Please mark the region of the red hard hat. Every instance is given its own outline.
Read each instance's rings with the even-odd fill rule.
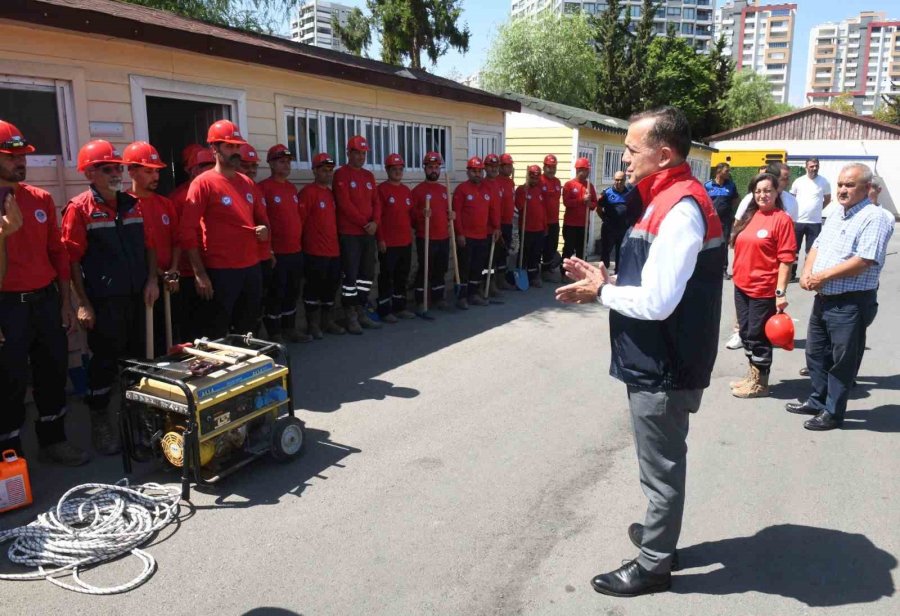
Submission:
[[[484,164],[493,166],[495,165],[499,165],[500,161],[499,157],[495,154],[491,153],[486,155],[484,159]]]
[[[484,163],[482,159],[478,156],[474,156],[467,161],[467,169],[484,169]]]
[[[292,152],[287,146],[280,144],[270,147],[267,153],[267,162],[270,161],[285,157],[294,158]]]
[[[154,169],[161,169],[166,167],[166,164],[162,162],[156,148],[149,143],[144,141],[136,141],[126,147],[123,153],[123,161],[128,165],[137,165]]]
[[[79,151],[77,159],[77,170],[81,172],[85,171],[88,167],[99,164],[124,164],[120,154],[109,142],[101,139],[97,139],[89,142],[83,146]]]
[[[554,154],[549,154],[545,156],[543,163],[546,166],[556,166],[558,163],[557,158]]]
[[[348,141],[347,146],[347,151],[354,150],[365,152],[369,151],[369,146],[367,140],[362,136],[359,135],[351,137]]]
[[[514,164],[514,160],[510,154],[505,153],[500,155],[500,164]]]
[[[12,124],[8,122],[0,120],[0,152],[13,155],[23,154],[27,154],[35,152],[35,148],[26,141],[19,130]]]
[[[404,167],[405,165],[403,158],[399,154],[391,153],[386,159],[384,164],[385,168],[393,166],[399,166]]]
[[[312,167],[315,168],[325,165],[335,166],[335,162],[333,158],[327,153],[319,153],[314,156],[312,162]]]
[[[202,148],[194,152],[186,165],[189,169],[199,165],[208,164],[215,164],[215,157],[209,149],[205,148]]]
[[[182,149],[181,154],[181,159],[183,167],[188,167],[192,166],[190,162],[195,153],[202,150],[206,150],[206,148],[199,144],[194,143],[186,146]]]
[[[590,169],[591,165],[590,161],[586,158],[582,157],[583,158],[578,158],[575,164],[575,169]]]
[[[249,144],[245,143],[239,148],[240,154],[241,162],[250,163],[258,163],[259,159],[258,155],[254,147]]]
[[[238,127],[232,122],[228,120],[221,120],[214,123],[209,127],[207,141],[210,144],[222,142],[241,145],[246,143],[242,136]]]
[[[532,165],[528,166],[527,171],[530,174],[536,174],[540,175],[541,173],[541,168],[537,165]]]
[[[789,351],[794,349],[794,337],[795,333],[793,321],[789,315],[785,313],[778,313],[769,318],[766,323],[764,328],[765,334],[771,344]]]
[[[443,160],[441,154],[435,151],[431,151],[426,153],[423,159],[423,166],[434,163],[443,164]]]

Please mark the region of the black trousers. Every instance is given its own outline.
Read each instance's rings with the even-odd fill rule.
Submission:
[[[751,363],[764,373],[768,373],[772,363],[772,345],[764,333],[766,321],[776,313],[775,298],[752,298],[735,286],[734,297],[740,336],[743,343],[745,354]]]
[[[472,297],[478,294],[478,288],[484,277],[489,254],[489,238],[473,238],[467,237],[463,248],[459,249],[461,283],[467,285],[466,297]]]
[[[328,309],[334,306],[335,299],[340,282],[341,270],[341,262],[340,257],[333,257],[305,254],[303,261],[303,267],[305,282],[303,290],[304,305],[307,316],[322,308]]]
[[[547,225],[546,237],[544,236],[541,259],[541,268],[542,272],[550,271],[553,265],[556,265],[556,261],[558,257],[557,249],[559,244],[560,226],[558,222]]]
[[[378,312],[382,317],[392,312],[399,312],[406,308],[409,273],[411,268],[412,244],[400,247],[387,247],[386,252],[381,253],[379,262],[380,268],[378,278]]]
[[[568,258],[574,255],[579,258],[585,259],[584,250],[585,234],[586,228],[582,226],[564,225],[562,231],[564,242],[563,252],[562,255],[563,259]]]
[[[843,421],[850,390],[855,379],[865,344],[867,325],[872,323],[877,312],[877,290],[869,290],[832,296],[816,295],[808,327],[805,353],[812,387],[812,392],[805,403],[814,409],[827,411],[839,422]]]
[[[178,342],[192,341],[203,336],[203,323],[206,313],[206,302],[198,296],[196,291],[195,278],[191,276],[179,278],[179,291],[172,295],[172,305],[175,334],[174,340]]]
[[[87,336],[88,345],[92,355],[90,361],[88,371],[88,394],[85,400],[92,411],[101,411],[108,408],[112,387],[118,373],[118,361],[124,358],[145,356],[145,305],[141,294],[134,295],[102,298],[89,298],[95,313],[95,323],[93,329],[89,330]]]
[[[67,410],[65,390],[68,360],[67,338],[61,322],[59,293],[53,284],[23,301],[20,293],[0,293],[0,327],[6,339],[0,350],[0,452],[11,448],[22,454],[19,432],[26,418],[25,398],[28,382],[28,371],[30,362],[34,399],[38,412],[35,429],[39,445],[46,446],[65,440],[64,419]]]
[[[798,251],[798,255],[802,244],[805,238],[805,249],[804,253],[807,255],[821,231],[822,223],[796,223],[795,221],[794,225],[795,237]],[[792,266],[792,277],[796,277],[796,273],[799,265],[799,258]]]
[[[267,333],[271,335],[280,333],[284,329],[294,329],[296,325],[297,302],[300,294],[300,286],[303,275],[303,263],[304,257],[301,252],[276,254],[276,263],[272,271],[266,296],[264,321]]]
[[[258,324],[262,302],[262,278],[261,267],[259,263],[245,268],[208,268],[207,273],[213,285],[213,299],[205,303],[206,317],[204,331],[209,338],[221,338],[231,331],[242,334],[255,331]]]
[[[369,235],[339,235],[342,271],[341,292],[342,306],[366,306],[374,280],[375,272],[375,263],[377,248],[376,237]]]
[[[622,222],[605,221],[601,227],[601,260],[608,269],[610,267],[611,259],[613,252],[615,253],[614,261],[616,265],[615,270],[617,273],[620,260],[621,246],[627,229]]]
[[[718,209],[716,211],[718,216],[719,216],[723,231],[723,237],[727,245],[728,241],[729,243],[734,221],[734,215],[730,207]],[[726,249],[725,254],[725,258],[723,266],[723,273],[727,272],[728,266],[728,250]]]
[[[523,244],[524,252],[524,265],[528,273],[529,280],[532,280],[539,275],[539,264],[543,249],[546,234],[542,231],[525,231]]]
[[[429,278],[428,285],[430,289],[429,306],[433,306],[438,301],[444,299],[446,275],[449,267],[450,251],[450,239],[429,240]],[[417,304],[424,304],[424,263],[425,245],[424,238],[416,238],[417,268],[415,275],[415,300]],[[460,275],[465,275],[461,269]]]
[[[512,224],[501,224],[501,239],[496,243],[493,266],[495,271],[495,275],[503,276],[508,269],[508,261],[512,244]]]

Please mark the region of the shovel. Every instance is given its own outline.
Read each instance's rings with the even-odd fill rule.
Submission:
[[[588,251],[587,253],[589,242],[589,233],[590,211],[589,203],[585,203],[586,212],[585,215],[585,231],[582,258],[587,261]],[[591,185],[590,180],[587,180],[586,191],[586,195],[590,196]]]
[[[424,310],[416,315],[426,320],[434,320],[434,317],[428,314],[429,303],[431,291],[429,272],[430,234],[431,198],[431,194],[426,194],[426,202],[424,214],[425,218],[425,230],[423,264],[423,304]]]
[[[459,299],[464,297],[464,289],[460,279],[457,248],[454,221],[449,221],[451,252],[453,259],[454,285],[454,296]],[[452,210],[452,199],[450,199],[450,190],[449,173],[445,174],[445,181],[448,198],[448,215]]]
[[[491,240],[491,244],[487,270],[487,274],[483,296],[485,300],[492,304],[500,305],[504,303],[503,301],[489,298],[491,277],[494,271],[493,264],[496,242],[494,242],[493,237],[489,236]]]
[[[518,267],[512,270],[513,277],[515,286],[521,291],[527,291],[530,285],[527,271],[523,267],[524,262],[525,242],[525,224],[527,216],[527,198],[522,213],[519,237],[519,252]]]

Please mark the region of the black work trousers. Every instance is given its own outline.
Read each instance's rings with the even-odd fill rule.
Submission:
[[[305,283],[303,289],[303,300],[307,317],[321,308],[328,310],[334,306],[335,299],[340,282],[341,270],[341,258],[306,254],[303,260],[303,264]]]
[[[262,278],[261,267],[258,263],[245,268],[225,268],[219,269],[211,268],[206,271],[213,285],[213,299],[205,303],[206,317],[204,324],[204,333],[211,338],[221,338],[232,331],[239,334],[244,334],[256,331],[261,312],[262,302]]]
[[[466,237],[465,246],[458,249],[460,268],[461,283],[467,285],[466,292],[467,297],[472,297],[478,294],[480,284],[484,278],[489,254],[489,238],[474,238]]]
[[[509,250],[512,245],[512,224],[501,224],[501,239],[496,243],[493,266],[495,270],[495,275],[504,276],[508,269]]]
[[[0,451],[13,448],[19,455],[23,455],[19,433],[26,416],[25,400],[28,381],[29,361],[33,385],[33,396],[38,412],[35,429],[39,444],[43,447],[65,440],[64,419],[66,412],[67,338],[61,322],[59,293],[53,284],[32,294],[0,293],[0,327],[6,339],[0,350]]]
[[[429,241],[429,277],[428,286],[430,290],[429,306],[433,306],[437,302],[445,298],[445,280],[449,265],[450,253],[450,239],[445,239]],[[423,305],[425,284],[424,279],[424,265],[425,245],[424,238],[416,238],[417,268],[415,276],[415,300],[417,304]],[[461,270],[461,276],[465,274]]]
[[[375,237],[371,235],[339,235],[339,241],[340,245],[342,273],[341,288],[341,302],[344,307],[366,305],[374,282],[377,246]]]
[[[408,282],[411,266],[412,244],[399,247],[387,247],[385,252],[380,254],[378,282],[378,314],[384,316],[392,312],[399,312],[406,309]]]
[[[525,231],[523,244],[524,254],[524,265],[528,273],[529,280],[534,280],[539,274],[539,264],[545,240],[545,232],[541,231]]]
[[[584,259],[585,227],[581,226],[568,225],[564,225],[562,231],[564,243],[562,256],[564,260],[574,255],[579,258]]]
[[[131,295],[100,298],[89,298],[95,312],[95,323],[93,328],[88,331],[87,340],[91,355],[88,371],[88,394],[85,400],[92,411],[104,411],[108,406],[113,385],[118,373],[118,361],[125,358],[145,357],[145,315],[146,307],[141,293]]]
[[[615,255],[614,261],[616,265],[615,270],[617,273],[620,260],[621,246],[627,229],[622,222],[610,222],[604,221],[601,227],[601,260],[608,269],[612,261],[613,251]]]
[[[736,286],[734,292],[734,298],[740,336],[743,343],[744,352],[750,362],[764,374],[768,374],[772,364],[773,350],[772,344],[765,335],[765,325],[769,318],[777,313],[774,297],[766,298],[754,298],[749,296]]]
[[[558,254],[557,250],[559,241],[560,229],[560,223],[557,222],[547,225],[547,230],[543,242],[541,260],[541,272],[549,272],[554,266],[558,266]]]
[[[802,244],[805,239],[805,247],[804,254],[808,254],[811,248],[821,231],[822,227],[822,223],[803,223],[795,222],[794,225],[795,236],[798,253],[798,259],[793,263],[791,277],[795,278],[799,265],[799,254]]]
[[[197,295],[195,280],[193,276],[180,277],[179,284],[179,292],[172,294],[172,307],[175,332],[174,342],[190,342],[203,336],[203,323],[206,313],[206,302]]]
[[[295,329],[296,323],[297,304],[300,292],[300,286],[303,275],[303,266],[304,256],[301,252],[276,254],[276,263],[273,269],[266,296],[264,319],[267,333],[271,336],[280,333],[282,329],[291,330]]]

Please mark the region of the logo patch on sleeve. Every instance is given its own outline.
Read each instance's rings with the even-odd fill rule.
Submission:
[[[44,224],[48,219],[47,215],[45,211],[41,209],[37,209],[34,213],[35,218],[39,223]]]

